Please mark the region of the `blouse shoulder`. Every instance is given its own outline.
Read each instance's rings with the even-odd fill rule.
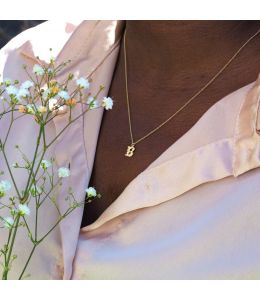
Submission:
[[[93,70],[107,58],[111,52],[118,47],[121,37],[124,21],[97,21],[93,20],[73,21],[57,21],[47,21],[22,32],[9,41],[0,51],[0,73],[2,74],[4,69],[9,68],[11,64],[7,64],[8,58],[12,57],[12,67],[29,61],[34,63],[41,62],[48,62],[50,58],[50,48],[52,48],[52,57],[58,62],[62,62],[71,59],[73,66],[87,59],[93,67]]]

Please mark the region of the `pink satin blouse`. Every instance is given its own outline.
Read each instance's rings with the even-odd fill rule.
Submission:
[[[123,192],[104,212],[98,220],[80,230],[82,209],[78,209],[64,221],[38,249],[28,269],[32,279],[258,279],[260,275],[260,136],[258,132],[260,128],[259,103],[260,97],[260,75],[256,81],[242,87],[218,101],[205,113],[190,130],[174,143],[130,183]],[[87,76],[92,73],[93,83],[90,88],[95,91],[101,83],[105,88],[100,97],[107,95],[118,53],[123,21],[84,21],[76,23],[70,22],[48,21],[22,33],[9,42],[0,52],[0,72],[4,76],[24,81],[26,76],[20,66],[25,63],[32,67],[37,61],[37,54],[43,62],[49,58],[48,48],[52,47],[57,61],[72,60],[72,64],[68,68],[67,72],[73,72],[78,76]],[[71,176],[69,182],[76,192],[77,199],[83,200],[93,166],[99,129],[102,119],[103,107],[87,113],[84,118],[80,118],[68,131],[59,138],[57,144],[51,148],[50,154],[54,156],[59,166],[71,165]],[[12,132],[8,147],[9,161],[17,160],[17,154],[13,146],[18,143],[29,156],[34,152],[30,144],[35,141],[37,125],[31,119],[21,118]],[[28,255],[31,246],[26,237],[26,232],[20,232],[16,250],[21,263],[15,263],[10,276],[15,278]],[[51,205],[47,204],[40,217],[40,229],[44,232],[47,226],[56,220],[57,214]],[[55,137],[64,126],[66,119],[66,112],[58,116],[48,128],[50,137]],[[64,209],[65,185],[57,195],[60,209]],[[8,127],[8,120],[0,120],[0,136],[4,135]],[[17,174],[20,189],[25,183],[22,173]],[[0,169],[6,169],[0,152]]]

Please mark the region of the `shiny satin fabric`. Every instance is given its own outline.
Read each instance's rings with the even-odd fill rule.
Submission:
[[[259,125],[258,114],[260,95],[260,75],[256,82],[243,87],[214,104],[190,130],[129,184],[123,192],[116,200],[100,217],[97,221],[81,229],[74,265],[73,279],[259,279],[260,273],[260,223],[259,219],[260,207],[260,174],[259,170],[260,160],[260,137],[257,132]]]
[[[82,21],[75,24],[74,22],[48,21],[23,32],[8,43],[0,52],[0,72],[3,78],[17,79],[21,82],[28,79],[22,67],[23,63],[27,65],[30,73],[34,64],[39,62],[37,55],[43,63],[49,61],[50,57],[49,47],[53,47],[53,53],[57,64],[68,60],[72,61],[57,79],[61,80],[70,72],[75,74],[75,78],[91,76],[93,80],[90,88],[86,93],[97,93],[101,84],[105,87],[99,95],[99,99],[107,95],[117,57],[123,22],[113,21]],[[57,142],[49,150],[49,157],[55,157],[58,167],[70,165],[71,175],[64,183],[62,188],[56,193],[60,211],[64,211],[66,207],[67,186],[73,186],[75,198],[80,202],[85,200],[85,189],[87,189],[93,163],[98,134],[104,108],[99,108],[87,113],[84,118],[80,118],[64,133],[58,138]],[[77,244],[83,210],[83,208],[78,208],[60,224],[47,240],[38,247],[28,268],[28,272],[32,279],[70,279],[72,271],[72,264]],[[38,130],[36,124],[29,116],[18,119],[9,136],[8,149],[8,158],[10,163],[17,161],[18,155],[14,148],[14,144],[19,144],[28,157],[33,157]],[[31,245],[25,231],[19,233],[15,251],[19,258],[13,265],[10,277],[15,279],[22,269],[31,249]],[[45,232],[58,220],[58,215],[52,204],[48,203],[41,212],[39,224],[41,233]],[[57,136],[67,123],[68,113],[58,115],[50,124],[47,131],[49,140]],[[9,124],[8,118],[3,118],[0,123],[0,133],[2,139],[5,135]],[[26,176],[21,173],[16,173],[16,178],[20,189],[24,188]],[[8,173],[4,160],[0,153],[0,169],[5,171],[5,180]],[[73,111],[76,116],[82,113],[82,106],[77,106]],[[33,225],[35,216],[31,208],[30,225]],[[1,247],[4,241],[5,234],[0,241]]]
[[[260,127],[259,109],[260,89],[260,77],[257,80],[228,95],[213,105],[198,121],[193,127],[162,154],[130,183],[123,192],[104,212],[98,220],[80,230],[82,210],[73,213],[38,250],[29,270],[35,279],[214,279],[252,279],[260,277],[260,237],[259,205],[260,197],[259,173],[260,159],[260,137],[257,131]],[[60,33],[59,48],[55,54],[58,60],[62,61],[73,56],[75,63],[69,71],[78,72],[84,77],[91,73],[94,80],[93,90],[103,83],[106,87],[101,97],[107,94],[115,65],[123,25],[122,21],[84,21],[73,25],[73,23],[47,22],[26,31],[5,46],[0,53],[1,69],[6,77],[21,79],[23,75],[17,71],[17,67],[25,62],[32,65],[37,61],[36,56],[41,51],[40,58],[46,60],[49,45],[45,47],[44,37],[52,31],[54,37]],[[93,165],[97,141],[103,110],[99,109],[92,111],[73,125],[67,133],[61,136],[57,144],[51,151],[60,166],[70,163],[72,175],[70,180],[77,192],[78,199],[84,199],[85,188],[88,184]],[[26,151],[30,153],[29,140],[35,140],[35,124],[23,118],[23,135],[18,131],[12,132],[12,140],[21,142]],[[50,136],[55,136],[63,126],[66,114],[62,114],[49,127]],[[24,253],[28,246],[21,234],[17,248],[18,255],[25,259]],[[44,217],[45,223],[56,218],[55,214],[47,206]],[[59,192],[59,204],[62,209],[65,189]],[[0,135],[7,129],[7,123],[0,123]],[[16,154],[10,146],[9,156],[14,159]],[[19,264],[13,271],[12,276],[19,270]],[[24,182],[21,176],[19,186],[23,186]]]

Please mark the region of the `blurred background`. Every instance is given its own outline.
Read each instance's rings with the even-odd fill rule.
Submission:
[[[12,38],[24,30],[37,25],[45,21],[43,20],[4,20],[0,21],[0,48],[1,48]]]

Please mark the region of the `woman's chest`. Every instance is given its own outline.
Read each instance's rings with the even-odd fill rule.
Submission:
[[[191,75],[187,74],[185,79],[180,80],[180,76],[171,76],[172,70],[166,68],[165,72],[168,79],[167,83],[162,82],[161,86],[151,84],[149,80],[140,78],[130,77],[128,89],[130,111],[127,107],[123,56],[121,50],[108,95],[114,99],[114,105],[112,111],[105,111],[100,129],[93,167],[89,185],[95,187],[102,197],[86,205],[82,222],[82,226],[88,225],[96,220],[102,213],[123,191],[131,181],[154,161],[179,138],[186,133],[213,104],[229,93],[252,81],[255,77],[254,72],[248,74],[247,78],[237,76],[238,71],[235,67],[220,77],[208,88],[161,127],[159,126],[179,110],[187,101],[207,83],[207,79],[215,73],[210,67],[204,73],[200,70],[193,76],[198,80],[191,80]],[[143,139],[135,145],[135,150],[132,157],[126,156],[127,148],[131,143],[131,131],[134,142]],[[160,82],[161,74],[155,70],[150,74],[154,83]],[[227,78],[234,78],[232,82]]]
[[[82,226],[88,225],[96,220],[102,213],[123,191],[128,184],[154,161],[169,147],[192,126],[202,113],[200,110],[187,112],[188,116],[183,113],[167,124],[140,142],[135,145],[135,150],[131,157],[126,156],[127,149],[131,142],[129,122],[125,96],[122,90],[122,83],[119,81],[114,81],[111,87],[110,95],[114,100],[114,106],[112,111],[105,111],[102,119],[91,177],[90,179],[89,186],[94,186],[102,196],[100,199],[95,199],[93,202],[86,204],[83,219]],[[133,110],[134,114],[131,115],[133,136],[135,141],[142,138],[167,118],[173,112],[168,109],[162,109],[163,113],[158,114],[154,111],[146,112],[144,107],[140,104],[138,108]],[[178,105],[173,103],[173,109]]]

